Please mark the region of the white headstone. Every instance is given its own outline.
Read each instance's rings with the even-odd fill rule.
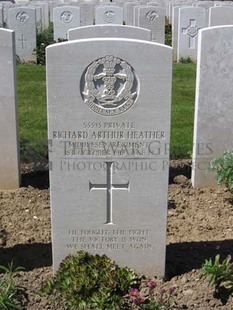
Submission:
[[[68,32],[68,36],[69,40],[85,39],[90,38],[110,37],[121,38],[128,38],[151,41],[152,37],[152,34],[150,30],[142,28],[130,26],[120,25],[114,25],[112,24],[108,25],[104,24],[106,25],[98,25],[82,27],[77,28],[69,30]]]
[[[0,9],[0,28],[2,28],[4,24],[3,15],[3,8],[1,4]]]
[[[233,89],[233,73],[231,65],[233,61],[233,26],[222,26],[204,29],[200,32],[197,69],[196,99],[195,106],[194,143],[192,165],[193,169],[192,174],[192,184],[196,187],[209,187],[216,186],[214,174],[208,171],[208,167],[211,160],[219,157],[226,151],[233,149],[232,131],[233,125],[233,111],[232,107]]]
[[[177,57],[178,41],[178,31],[179,13],[179,8],[183,6],[181,5],[176,5],[178,6],[173,6],[172,21],[172,40],[173,56],[173,60],[176,61],[177,61]]]
[[[94,4],[92,3],[84,2],[86,3],[81,3],[79,4],[80,10],[80,26],[84,26],[93,25],[94,21]]]
[[[202,7],[208,10],[209,8],[214,7],[214,1],[199,1],[196,3],[196,7]]]
[[[229,25],[233,24],[233,7],[227,7],[221,6],[223,7],[211,7],[209,11],[209,27],[225,25]]]
[[[15,45],[14,30],[0,29],[0,67],[1,71],[0,80],[0,123],[1,127],[0,134],[0,143],[1,147],[0,158],[0,190],[4,189],[8,190],[18,188],[20,184],[19,165],[19,156],[18,133],[17,110],[16,72]]]
[[[47,48],[47,82],[49,131],[52,147],[50,154],[50,182],[52,213],[53,257],[54,269],[57,270],[60,262],[68,255],[82,249],[94,254],[106,254],[122,266],[128,266],[148,275],[164,276],[165,258],[168,176],[169,155],[165,147],[170,140],[170,123],[172,64],[172,48],[163,45],[140,40],[104,38],[98,39],[77,40],[53,45]]]
[[[156,41],[155,42],[164,44],[165,38],[165,10],[166,9],[153,6],[149,6],[145,7],[141,6],[143,7],[139,7],[138,12],[138,26],[144,28],[148,29],[152,31],[152,41]]]
[[[52,23],[53,21],[53,9],[60,6],[64,5],[64,3],[60,0],[53,0],[49,1],[49,19]]]
[[[8,1],[1,1],[1,4],[3,8],[3,16],[4,24],[4,28],[8,27],[8,10],[9,8],[13,8],[14,6],[14,4],[12,2]]]
[[[130,25],[133,26],[134,24],[134,7],[137,6],[138,6],[138,2],[125,2],[124,5],[124,21],[126,25]]]
[[[63,39],[68,39],[68,30],[72,28],[79,27],[80,25],[80,9],[79,7],[71,6],[60,6],[62,7],[58,7],[54,8],[53,13],[54,33],[54,40]]]
[[[106,4],[105,6],[101,5],[102,6],[96,6],[95,9],[95,23],[96,25],[101,24],[123,24],[123,8],[117,6],[109,5],[107,6]]]
[[[189,7],[179,8],[179,14],[178,35],[178,39],[177,62],[182,58],[189,58],[194,61],[198,60],[197,59],[197,49],[198,35],[199,29],[205,28],[206,22],[206,9],[202,8]]]
[[[15,30],[16,49],[16,53],[18,57],[19,57],[21,61],[35,61],[36,59],[35,51],[36,47],[36,9],[27,7],[18,7],[16,8],[10,8],[8,11],[8,24],[10,29]]]
[[[43,29],[47,29],[49,26],[49,8],[48,3],[39,1],[30,1],[30,4],[36,7],[37,6],[41,8],[42,12],[42,27]]]
[[[145,7],[147,6],[144,6],[139,3],[138,5],[133,7],[133,15],[134,13],[133,21],[133,25],[136,27],[140,26],[139,25],[139,8]]]

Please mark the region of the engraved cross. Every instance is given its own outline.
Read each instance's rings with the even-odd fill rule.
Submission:
[[[107,217],[106,224],[113,224],[112,215],[113,206],[112,201],[112,194],[113,190],[125,190],[129,191],[129,182],[125,184],[118,184],[112,183],[112,176],[113,162],[106,162],[107,168],[107,173],[106,184],[91,184],[93,183],[89,182],[89,191],[96,190],[106,190],[107,200]]]
[[[189,38],[189,48],[191,49],[195,49],[196,41],[196,37],[198,33],[199,28],[197,28],[196,21],[195,19],[190,19],[190,23],[187,28],[182,28],[182,32],[183,34],[187,34]]]
[[[22,34],[21,39],[19,39],[17,40],[22,42],[22,49],[26,48],[25,47],[24,43],[28,42],[27,41],[24,37],[24,34]]]

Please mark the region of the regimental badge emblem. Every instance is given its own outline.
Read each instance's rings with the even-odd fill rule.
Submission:
[[[104,14],[104,18],[105,22],[110,23],[114,23],[116,19],[116,14],[112,11],[108,10],[110,11],[106,11]]]
[[[65,11],[61,14],[60,18],[63,23],[70,23],[73,19],[73,14],[69,11]]]
[[[149,22],[153,22],[152,23],[156,21],[156,20],[159,16],[156,11],[150,11],[146,14],[146,18]]]
[[[22,24],[26,22],[27,20],[28,18],[29,20],[29,16],[26,12],[22,11],[18,13],[16,17],[17,20]]]
[[[112,55],[108,55],[94,61],[87,67],[82,76],[80,86],[82,98],[92,111],[105,116],[112,116],[122,114],[132,107],[136,101],[139,93],[139,84],[133,68],[125,61]]]

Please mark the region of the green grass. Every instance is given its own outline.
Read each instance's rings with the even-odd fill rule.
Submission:
[[[18,106],[19,112],[19,117],[20,139],[22,141],[28,140],[29,141],[34,141],[45,140],[47,137],[47,123],[46,100],[46,85],[45,68],[44,66],[28,65],[17,65]]]
[[[172,109],[171,132],[171,158],[189,158],[192,152],[193,136],[194,111],[195,95],[196,64],[174,64],[173,71],[173,80],[172,103]]]
[[[47,137],[47,123],[46,100],[46,93],[45,70],[45,66],[27,65],[17,65],[17,72],[18,94],[19,116],[19,121],[21,148],[24,148],[28,141],[33,143],[45,145]],[[194,64],[174,64],[173,73],[172,115],[171,130],[171,158],[189,158],[191,154],[192,150],[193,131],[194,109],[195,85],[196,65]]]

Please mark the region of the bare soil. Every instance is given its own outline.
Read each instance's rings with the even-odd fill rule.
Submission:
[[[171,161],[169,187],[167,242],[166,279],[164,285],[169,287],[175,286],[177,290],[176,302],[183,309],[199,309],[206,310],[210,309],[233,310],[233,298],[223,293],[214,294],[214,288],[210,286],[207,279],[201,277],[203,262],[210,257],[214,258],[219,252],[223,260],[229,254],[233,256],[233,196],[225,189],[197,189],[192,188],[190,180],[191,169],[189,161],[184,160]],[[0,224],[0,265],[6,265],[12,261],[18,266],[22,266],[26,269],[17,273],[17,282],[25,291],[25,309],[36,310],[52,309],[47,302],[46,298],[38,296],[38,292],[46,281],[52,277],[52,261],[50,217],[49,179],[47,170],[41,171],[34,171],[29,166],[23,166],[22,188],[12,191],[0,191],[0,207],[1,211]]]

